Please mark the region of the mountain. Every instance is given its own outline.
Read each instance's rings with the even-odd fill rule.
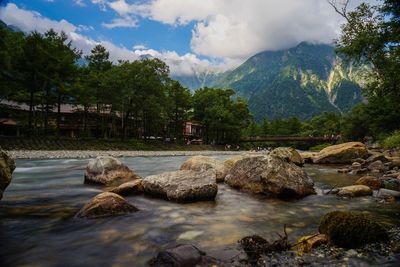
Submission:
[[[206,87],[210,87],[216,84],[218,79],[219,80],[223,78],[225,73],[220,73],[206,70],[204,71],[197,71],[192,75],[174,75],[170,78],[177,80],[178,81],[184,86],[193,91],[200,88]]]
[[[350,110],[352,106],[362,101],[361,89],[363,73],[368,70],[368,66],[346,63],[337,55],[333,46],[321,44],[312,44],[304,42],[297,46],[289,49],[278,51],[265,51],[255,55],[234,70],[216,75],[213,79],[202,82],[207,86],[234,89],[238,95],[248,100],[249,107],[257,122],[265,118],[272,119],[285,118],[294,116],[303,119],[308,119],[325,111],[336,112],[345,112]],[[180,80],[185,86],[185,80]]]

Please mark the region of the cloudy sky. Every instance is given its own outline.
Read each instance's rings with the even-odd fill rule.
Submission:
[[[173,74],[189,75],[196,71],[208,69],[222,69],[233,68],[251,56],[261,51],[282,49],[291,47],[302,41],[329,43],[337,37],[342,20],[324,0],[14,0],[0,0],[0,19],[27,32],[35,30],[43,33],[51,28],[66,32],[76,47],[87,54],[94,45],[100,43],[108,49],[113,60],[123,59],[134,60],[143,55],[151,55],[162,59],[167,62]],[[352,0],[352,6],[359,4],[361,0]]]

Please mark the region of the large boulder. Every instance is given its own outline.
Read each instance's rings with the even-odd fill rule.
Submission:
[[[318,152],[316,152],[304,151],[299,153],[305,163],[313,163],[314,161],[314,159],[317,155],[318,157]]]
[[[362,185],[367,186],[372,189],[374,190],[378,190],[382,185],[382,181],[378,178],[374,176],[364,176],[360,178],[354,183],[357,185]]]
[[[100,156],[96,158],[91,160],[90,160],[88,164],[84,175],[85,183],[89,183],[106,185],[117,184],[127,181],[140,178],[138,175],[137,175],[119,160],[113,157],[107,156]]]
[[[172,248],[167,249],[158,253],[156,257],[149,261],[149,265],[155,267],[174,267],[209,266],[219,266],[220,262],[213,258],[206,255],[206,253],[200,250],[196,247],[192,245],[188,244],[180,244]]]
[[[122,215],[129,213],[139,211],[136,207],[127,202],[124,198],[116,194],[108,192],[104,192],[96,196],[89,201],[76,215],[77,218],[86,218],[91,219],[103,217]]]
[[[313,180],[299,167],[293,163],[287,161],[277,157],[269,156],[259,156],[255,157],[247,157],[237,162],[231,169],[225,179],[225,182],[232,187],[240,190],[257,194],[263,194],[271,197],[284,198],[298,198],[315,193],[313,186],[314,184]]]
[[[5,190],[10,183],[12,179],[12,174],[16,167],[14,159],[11,158],[6,152],[2,151],[0,151],[0,199],[1,199]]]
[[[291,147],[279,147],[271,151],[270,155],[273,156],[281,158],[294,163],[295,164],[299,166],[303,166],[304,164],[304,160],[297,150]]]
[[[210,169],[215,171],[216,175],[217,182],[223,182],[227,173],[229,172],[230,166],[223,161],[200,155],[201,156],[196,156],[192,157],[184,162],[179,169],[184,170],[189,170],[198,171],[202,172]]]
[[[373,192],[370,187],[369,187],[365,185],[351,185],[353,186],[348,186],[340,188],[337,194],[340,196],[347,197],[356,197],[372,195]]]
[[[387,240],[388,234],[384,227],[377,221],[368,215],[356,212],[352,212],[332,211],[323,216],[319,225],[319,232],[328,236],[330,243],[337,246],[345,248],[356,248],[369,243],[377,242]]]
[[[127,182],[122,184],[117,187],[116,187],[109,191],[111,192],[122,196],[138,194],[143,193],[142,179],[135,179],[135,180]]]
[[[364,158],[368,157],[369,153],[366,146],[362,143],[358,142],[348,142],[350,143],[345,143],[337,145],[330,146],[323,149],[318,154],[314,159],[314,163],[321,164],[346,164],[351,163],[351,161],[357,158]]]
[[[143,179],[142,183],[145,193],[148,194],[165,198],[169,200],[181,202],[188,202],[202,200],[214,200],[218,190],[215,175],[215,171],[211,169],[201,172],[190,170],[183,170],[163,173],[161,174],[149,176]]]

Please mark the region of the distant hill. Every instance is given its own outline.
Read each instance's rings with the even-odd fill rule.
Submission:
[[[279,51],[265,51],[255,55],[234,70],[212,76],[212,79],[203,80],[202,84],[196,84],[198,89],[203,86],[209,86],[234,89],[238,95],[248,100],[249,106],[256,120],[284,118],[295,116],[302,119],[308,119],[325,111],[338,112],[346,112],[354,105],[362,101],[361,86],[363,73],[369,69],[365,66],[356,66],[352,64],[345,64],[336,54],[333,46],[321,44],[312,44],[304,42],[293,48]],[[194,83],[187,83],[191,79],[178,77],[179,81],[184,85],[193,89]]]

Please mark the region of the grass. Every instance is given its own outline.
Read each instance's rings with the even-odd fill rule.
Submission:
[[[383,146],[388,149],[396,148],[400,148],[400,130],[397,130],[391,135],[385,138],[383,142]]]

